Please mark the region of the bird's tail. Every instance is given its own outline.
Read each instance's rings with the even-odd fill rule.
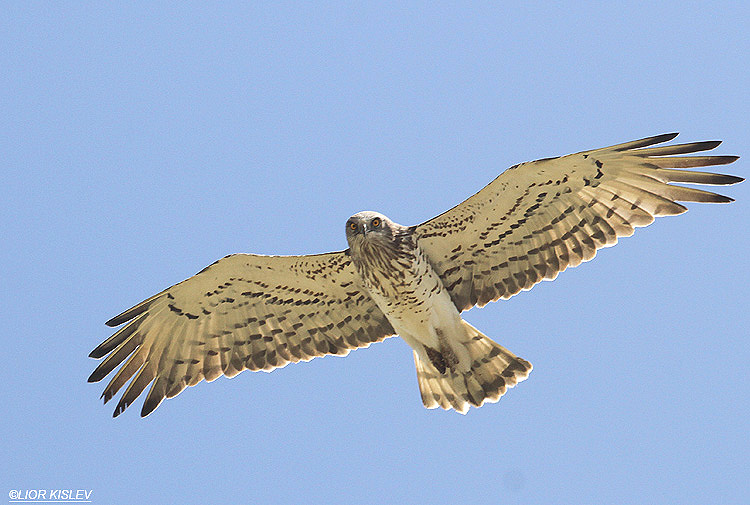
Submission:
[[[463,321],[469,339],[465,344],[471,359],[471,366],[467,372],[462,372],[456,367],[443,367],[442,373],[430,362],[421,359],[414,353],[418,381],[423,404],[429,409],[440,407],[447,410],[454,409],[460,413],[465,414],[471,406],[479,407],[486,402],[497,402],[507,389],[526,379],[533,367],[530,363],[516,356],[495,342],[468,323]]]

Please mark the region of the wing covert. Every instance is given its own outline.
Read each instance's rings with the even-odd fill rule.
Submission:
[[[269,371],[292,362],[305,361],[328,354],[345,355],[352,349],[366,346],[394,334],[390,323],[358,282],[347,251],[306,256],[268,256],[248,254],[230,255],[207,267],[194,276],[151,297],[107,322],[109,326],[125,325],[90,353],[91,357],[104,359],[89,377],[89,382],[99,381],[122,364],[101,395],[106,403],[133,377],[114,412],[115,417],[123,411],[152,383],[140,415],[145,416],[155,409],[165,397],[170,398],[204,379],[211,381],[222,375],[233,377],[244,369]]]
[[[461,311],[502,298],[508,298],[531,287],[543,279],[554,279],[559,272],[593,258],[597,249],[614,245],[619,237],[632,235],[635,228],[648,225],[658,216],[681,214],[688,209],[676,201],[720,203],[734,201],[727,197],[706,191],[670,184],[675,183],[726,185],[743,181],[739,177],[681,169],[727,164],[736,161],[737,156],[675,156],[714,149],[721,142],[713,141],[655,147],[650,146],[671,140],[678,134],[672,133],[565,156],[523,163],[509,168],[479,192],[450,210],[415,227],[415,236],[448,289],[457,308]]]

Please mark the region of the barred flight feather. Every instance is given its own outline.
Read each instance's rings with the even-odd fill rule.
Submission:
[[[501,298],[506,299],[533,286],[543,278],[552,279],[560,272],[593,258],[599,248],[615,245],[618,238],[632,235],[635,228],[651,224],[655,217],[681,214],[688,209],[679,202],[728,203],[731,198],[704,190],[670,184],[677,183],[728,185],[743,181],[741,177],[680,169],[729,164],[737,160],[738,156],[675,156],[715,149],[721,142],[710,141],[650,147],[673,139],[677,134],[671,133],[570,155],[519,164],[507,170],[479,192],[454,208],[416,227],[415,232],[419,247],[425,252],[450,291],[456,307],[463,311]],[[538,269],[543,275],[535,275],[533,255],[545,264]],[[541,249],[552,254],[544,257],[538,254]],[[452,253],[460,244],[463,248],[459,254]]]

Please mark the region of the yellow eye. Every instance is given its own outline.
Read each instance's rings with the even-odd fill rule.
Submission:
[[[379,218],[375,218],[371,221],[371,225],[375,228],[379,227],[381,223],[381,221]]]
[[[353,231],[355,231],[357,230],[357,226],[355,222],[350,222],[349,224],[349,228]]]

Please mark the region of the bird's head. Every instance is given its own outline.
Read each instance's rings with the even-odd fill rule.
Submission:
[[[401,226],[396,224],[387,217],[379,213],[371,211],[364,211],[356,214],[349,218],[346,223],[346,235],[350,248],[360,248],[363,243],[374,244],[380,243],[385,244],[392,241],[395,234]]]

